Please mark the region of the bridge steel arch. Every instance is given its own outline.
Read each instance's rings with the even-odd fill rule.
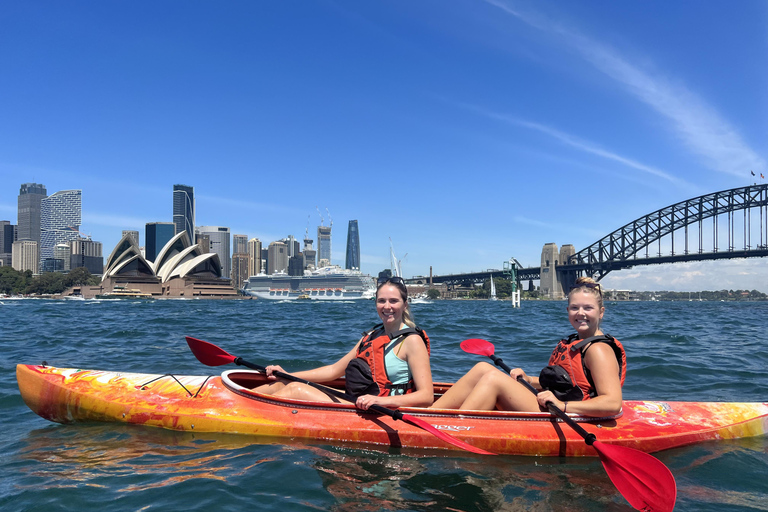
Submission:
[[[768,256],[768,184],[755,185],[710,193],[665,207],[626,224],[570,257],[567,264],[558,267],[558,279],[565,289],[570,288],[578,275],[584,274],[600,280],[611,271],[644,265],[679,262]],[[707,219],[712,219],[711,238],[712,250],[707,253],[704,249],[705,227],[703,222]],[[743,219],[737,227],[736,218],[739,211],[743,211]],[[658,242],[658,251],[651,257],[651,246]],[[727,248],[719,247],[724,234],[727,239]],[[665,255],[662,250],[662,242],[667,242],[669,249]],[[692,250],[690,242],[692,237],[697,244]],[[742,243],[740,247],[736,247],[739,233]],[[695,227],[696,231],[691,237],[690,226]]]

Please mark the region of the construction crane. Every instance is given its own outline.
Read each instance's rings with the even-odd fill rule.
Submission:
[[[329,211],[327,207],[326,210],[329,220],[329,227],[333,228],[332,227],[332,224],[333,222]]]
[[[318,206],[316,206],[317,211],[319,216],[320,216],[321,220],[321,226],[324,226],[324,219],[320,211]]]

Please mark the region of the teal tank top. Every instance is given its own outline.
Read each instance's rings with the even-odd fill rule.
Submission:
[[[400,384],[406,384],[411,380],[412,376],[408,363],[398,357],[393,349],[399,345],[401,338],[399,337],[389,343],[384,350],[384,358],[385,366],[388,378],[393,385]],[[404,389],[393,389],[391,394],[394,395],[404,394]]]

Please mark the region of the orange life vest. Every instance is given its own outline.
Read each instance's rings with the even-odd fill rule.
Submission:
[[[573,391],[569,394],[567,390],[556,391],[552,389],[553,393],[560,399],[560,395],[567,396],[570,400],[579,399],[575,387],[581,391],[581,400],[587,400],[598,395],[589,370],[585,365],[584,360],[587,351],[595,343],[608,343],[614,351],[618,362],[620,382],[623,387],[626,376],[626,352],[620,341],[608,335],[594,336],[580,341],[577,334],[573,334],[567,338],[560,341],[554,350],[549,361],[549,368],[556,365],[566,371],[572,383]],[[576,391],[576,398],[572,393]]]
[[[389,378],[386,369],[384,348],[394,339],[412,334],[418,334],[425,343],[428,354],[430,353],[430,342],[426,332],[418,327],[409,327],[388,335],[384,331],[383,325],[379,324],[372,330],[365,333],[358,349],[357,358],[365,362],[370,368],[373,381],[378,387],[378,396],[389,396],[393,390],[403,389],[405,394],[413,392],[414,383],[412,378],[405,384],[394,385]]]

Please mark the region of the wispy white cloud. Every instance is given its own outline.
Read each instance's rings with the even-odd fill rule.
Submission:
[[[622,85],[625,89],[670,121],[670,127],[690,150],[701,158],[713,170],[743,177],[747,169],[767,170],[768,166],[765,159],[750,148],[735,128],[710,105],[687,87],[659,74],[654,75],[635,65],[613,48],[594,40],[555,20],[545,18],[537,14],[520,10],[501,0],[486,0],[486,2],[499,8],[530,26],[542,31],[551,33],[561,38],[563,46],[576,51],[598,70]]]
[[[556,139],[563,143],[581,151],[598,156],[655,176],[676,184],[691,186],[684,181],[669,174],[663,171],[601,148],[595,144],[589,142],[551,127],[541,124],[518,119],[511,116],[491,112],[475,107],[469,107],[487,116],[508,123],[513,124],[538,131]]]

